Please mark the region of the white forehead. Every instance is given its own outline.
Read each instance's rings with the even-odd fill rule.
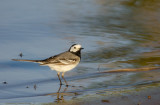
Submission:
[[[81,48],[81,45],[79,44],[77,44],[71,47]]]

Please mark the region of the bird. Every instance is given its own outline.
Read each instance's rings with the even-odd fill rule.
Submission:
[[[58,78],[60,82],[60,85],[62,85],[62,80],[61,82],[60,76],[60,74],[63,79],[67,87],[68,86],[69,86],[67,82],[64,77],[65,72],[69,71],[76,67],[79,63],[81,59],[81,50],[84,49],[80,44],[73,44],[69,49],[69,50],[56,55],[50,57],[42,60],[36,60],[20,59],[11,59],[14,61],[23,61],[30,62],[39,63],[40,65],[47,66],[52,70],[55,70],[57,73]]]

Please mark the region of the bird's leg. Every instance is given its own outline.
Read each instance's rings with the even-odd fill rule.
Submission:
[[[60,72],[58,72],[57,75],[59,79],[60,83],[61,86],[62,84],[60,77]]]
[[[63,72],[62,75],[62,77],[66,84],[66,88],[67,87],[69,86],[67,82],[64,77],[64,73],[66,72]]]
[[[67,84],[63,92],[65,93],[67,91],[68,87],[68,86]]]
[[[61,87],[61,85],[60,85],[58,90],[57,93],[60,93]]]

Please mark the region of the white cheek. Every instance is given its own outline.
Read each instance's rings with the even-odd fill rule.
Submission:
[[[73,52],[76,52],[77,50],[78,49],[74,49]]]
[[[74,49],[71,49],[72,52],[77,52],[79,50],[72,48]]]

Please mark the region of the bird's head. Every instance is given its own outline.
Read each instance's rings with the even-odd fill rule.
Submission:
[[[85,48],[81,48],[83,47],[79,44],[74,44],[70,47],[69,52],[75,53],[79,52],[83,49]]]

